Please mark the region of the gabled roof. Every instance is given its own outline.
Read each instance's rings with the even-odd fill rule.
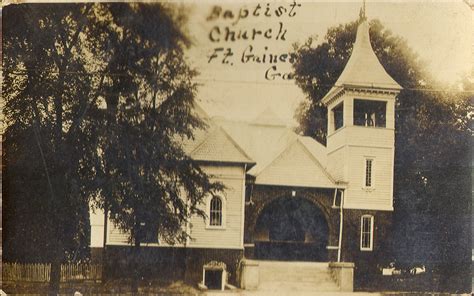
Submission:
[[[271,110],[267,109],[254,120],[250,122],[231,121],[220,118],[206,118],[205,112],[198,110],[209,125],[206,130],[196,130],[194,134],[194,140],[187,140],[183,144],[186,153],[195,160],[226,163],[245,163],[255,165],[248,170],[247,174],[255,177],[255,184],[286,186],[296,186],[322,188],[332,188],[339,187],[326,170],[327,160],[326,148],[314,139],[297,135],[293,130],[285,125]]]
[[[394,90],[399,90],[403,88],[387,73],[375,54],[370,43],[369,29],[369,25],[364,16],[360,21],[357,31],[356,39],[353,48],[351,55],[343,71],[336,82],[334,86],[323,99],[323,103],[331,98],[337,91],[339,89],[346,87],[374,88]]]
[[[285,127],[285,123],[278,117],[270,107],[266,109],[255,118],[252,122],[253,124],[257,125],[276,126]]]
[[[255,176],[269,163],[277,156],[297,137],[295,133],[285,126],[265,125],[261,125],[253,123],[242,122],[223,120],[221,120],[217,123],[222,126],[228,133],[244,150],[257,164],[249,170],[248,173]]]
[[[189,153],[189,156],[195,160],[209,161],[213,162],[242,163],[252,164],[254,162],[232,138],[219,126],[214,126],[212,129],[208,130],[207,137]]]
[[[249,123],[224,120],[221,119],[218,124],[222,126],[228,133],[247,153],[257,164],[246,173],[255,177],[255,184],[260,184],[286,186],[302,186],[307,187],[330,188],[337,187],[333,179],[326,170],[327,158],[326,148],[315,140],[309,137],[303,137],[298,135],[290,128],[284,125],[272,125],[268,124],[264,125],[255,120]]]
[[[302,140],[302,137],[298,137],[279,155],[258,174],[255,181],[256,184],[279,185],[324,188],[332,188],[336,187],[335,182],[318,159],[321,155],[319,153],[315,154],[305,145],[304,141],[309,143],[308,139]]]
[[[327,152],[326,147],[314,139],[310,137],[306,136],[299,136],[299,140],[318,161],[322,166],[322,167],[326,168],[327,166]]]
[[[200,104],[194,103],[194,113],[198,116],[206,123],[207,127],[202,129],[195,129],[193,132],[193,139],[181,139],[183,149],[186,154],[195,160],[203,161],[233,163],[253,164],[255,163],[235,141],[227,133],[224,129],[215,123],[199,105]]]

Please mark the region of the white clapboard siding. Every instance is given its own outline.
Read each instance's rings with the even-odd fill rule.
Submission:
[[[345,207],[356,209],[393,210],[393,173],[394,133],[392,129],[354,126],[349,126],[337,131],[328,138],[328,169],[332,176],[337,180],[347,182],[347,188],[345,194]],[[365,169],[365,158],[374,158],[372,177],[374,185],[373,188],[368,189],[364,187]]]
[[[348,165],[349,171],[348,178],[349,186],[346,194],[345,205],[349,208],[392,210],[393,158],[392,160],[393,149],[358,147],[350,147],[348,151],[350,155]],[[365,160],[367,156],[373,159],[372,181],[373,185],[370,189],[364,188],[365,172]]]
[[[105,219],[103,210],[99,209],[94,209],[91,205],[90,210],[90,218],[91,230],[90,247],[103,247],[104,231],[104,219]]]
[[[109,219],[108,226],[108,230],[107,243],[112,245],[116,244],[119,245],[128,244],[128,237],[129,237],[128,233],[121,230]]]
[[[189,242],[188,247],[203,247],[215,248],[219,247],[230,248],[242,248],[243,229],[244,185],[244,166],[234,165],[218,166],[207,166],[203,165],[202,167],[205,172],[211,176],[213,181],[220,181],[225,185],[226,189],[221,195],[224,200],[225,210],[225,226],[221,229],[212,229],[206,226],[205,220],[201,217],[193,216],[190,221],[189,230],[192,238]],[[108,236],[107,240],[109,245],[128,245],[128,234],[118,229],[109,219]],[[160,239],[160,244],[144,244],[144,246],[157,247],[155,246],[164,247],[170,246]],[[199,206],[204,210],[207,209],[206,203],[207,199]],[[181,244],[176,244],[175,247],[181,247]]]
[[[352,126],[347,129],[346,133],[347,139],[347,143],[354,146],[375,147],[385,147],[390,148],[394,146],[394,133],[393,129],[386,128],[370,127],[356,126]]]
[[[244,177],[244,170],[243,166],[205,166],[204,169],[208,174],[215,176],[215,180],[219,180],[227,187],[225,191],[222,195],[224,202],[225,209],[224,213],[225,217],[225,226],[219,229],[207,227],[206,222],[203,218],[195,216],[191,218],[190,232],[192,239],[189,244],[190,247],[217,248],[242,248],[243,226],[243,221]],[[204,204],[200,206],[206,211],[208,205]]]

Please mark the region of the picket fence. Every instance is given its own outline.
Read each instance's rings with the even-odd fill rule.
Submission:
[[[2,281],[18,281],[41,282],[49,282],[51,266],[50,264],[32,264],[10,263],[2,263]],[[61,265],[61,282],[76,281],[88,280],[95,281],[100,281],[102,278],[102,266],[98,264],[77,263],[79,264],[72,263]]]

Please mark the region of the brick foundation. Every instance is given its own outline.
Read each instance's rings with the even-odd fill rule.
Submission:
[[[152,280],[156,279],[164,282],[180,280],[195,286],[202,281],[203,266],[212,261],[222,262],[226,264],[229,277],[229,284],[237,285],[237,275],[238,265],[243,255],[243,250],[233,249],[212,249],[169,247],[141,247],[138,258],[139,266],[139,274],[141,278]],[[104,276],[108,279],[132,278],[130,265],[133,252],[131,247],[125,246],[108,246],[105,252],[106,262],[104,272]]]

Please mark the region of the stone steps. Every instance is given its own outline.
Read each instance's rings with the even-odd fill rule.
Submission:
[[[339,288],[330,275],[329,270],[328,263],[304,262],[293,262],[271,261],[265,261],[262,260],[258,261],[259,269],[259,282],[258,291],[277,292],[283,289],[286,290],[295,291],[295,293],[316,291],[327,292],[339,291]]]

